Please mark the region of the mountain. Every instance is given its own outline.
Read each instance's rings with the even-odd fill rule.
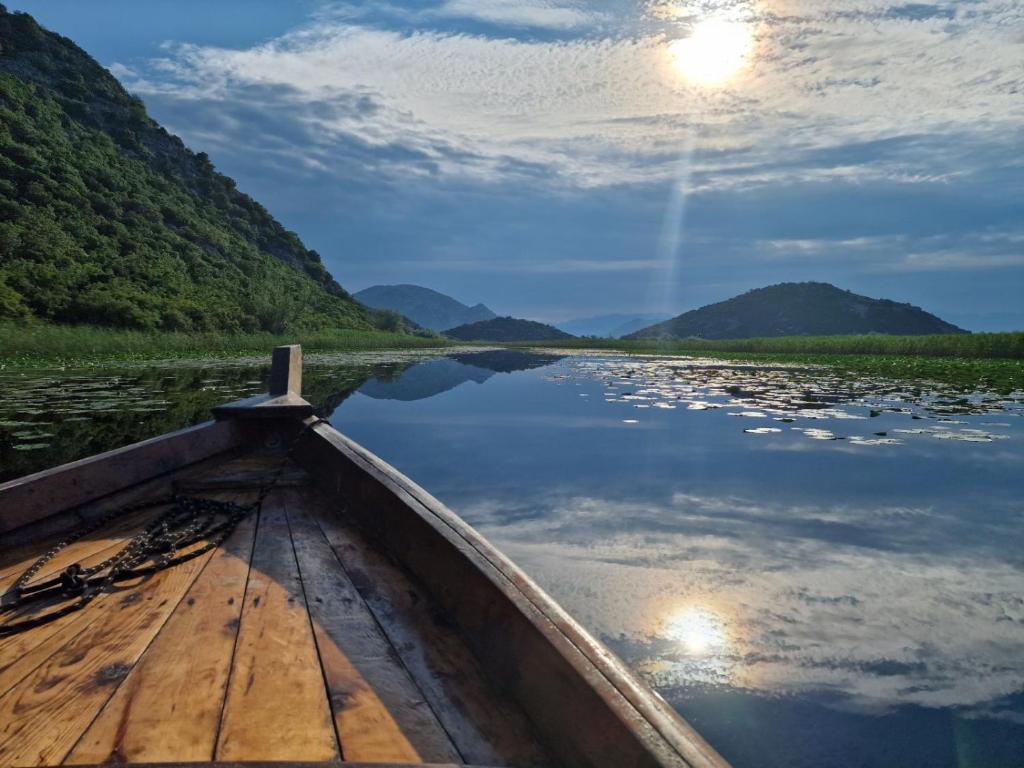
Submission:
[[[575,337],[552,326],[537,322],[509,317],[501,317],[459,326],[445,331],[445,335],[455,339],[467,341],[491,341],[498,342],[521,341],[539,341],[569,339]]]
[[[576,336],[592,336],[604,338],[616,338],[667,319],[665,315],[649,314],[608,314],[565,321],[558,324],[559,329]]]
[[[883,299],[873,299],[846,291],[826,283],[806,282],[802,283],[784,283],[753,290],[728,300],[687,312],[665,322],[648,327],[627,336],[632,339],[697,337],[711,339],[744,338],[807,335],[851,335],[872,333],[906,335],[946,334],[967,332],[915,306]]]
[[[442,293],[421,286],[402,284],[404,285],[377,285],[355,293],[354,298],[372,308],[396,311],[423,327],[438,331],[466,324],[495,318],[496,314],[484,305],[480,304],[470,307]]]
[[[319,256],[273,218],[260,204],[236,189],[235,181],[217,172],[204,153],[194,153],[148,116],[142,102],[128,93],[109,72],[68,39],[43,29],[26,13],[10,13],[0,5],[0,319],[35,317],[55,322],[183,331],[221,330],[238,331],[373,327],[372,315],[347,294],[324,267]]]

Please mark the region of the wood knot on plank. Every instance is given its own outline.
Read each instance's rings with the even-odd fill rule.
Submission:
[[[102,668],[96,673],[95,680],[96,684],[102,686],[119,683],[131,671],[131,665],[122,662],[118,662],[106,666]]]

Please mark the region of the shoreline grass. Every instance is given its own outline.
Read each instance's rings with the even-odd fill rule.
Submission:
[[[793,337],[715,341],[709,340],[633,340],[579,339],[505,346],[577,350],[592,350],[641,355],[689,356],[761,363],[789,363],[826,366],[852,374],[923,381],[939,381],[970,389],[982,388],[1005,394],[1024,390],[1024,332],[940,336],[900,337],[895,336]]]
[[[761,353],[827,355],[865,355],[999,359],[1024,359],[1024,332],[985,333],[912,336],[895,336],[876,334],[848,336],[802,336],[717,340],[699,339],[645,340],[583,338],[562,341],[534,343],[530,346],[557,346],[563,348],[607,349],[625,352],[664,354],[725,353]]]
[[[82,365],[99,362],[149,360],[176,358],[240,357],[252,354],[268,354],[273,347],[284,344],[301,343],[305,351],[312,352],[431,348],[451,346],[452,342],[443,338],[429,338],[387,332],[343,329],[282,334],[260,333],[249,334],[148,332],[84,326],[65,326],[42,323],[0,323],[0,368],[27,368]]]
[[[492,347],[588,350],[647,355],[681,355],[763,363],[792,363],[827,366],[854,374],[949,382],[968,388],[980,387],[1006,393],[1024,389],[1024,332],[939,336],[905,337],[871,336],[829,337],[792,337],[717,341],[705,340],[617,340],[588,338],[540,342],[483,344]],[[260,333],[250,334],[147,332],[83,326],[65,326],[36,322],[28,323],[0,323],[0,369],[69,367],[175,358],[226,358],[268,354],[274,346],[298,342],[309,352],[395,350],[474,346],[440,337],[428,338],[380,331],[338,330],[281,334]]]

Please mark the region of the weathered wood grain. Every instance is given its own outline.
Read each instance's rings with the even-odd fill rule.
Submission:
[[[460,763],[396,763],[358,762],[330,760],[313,762],[305,761],[265,761],[251,762],[221,761],[196,763],[190,762],[132,763],[133,768],[496,768],[492,766],[483,766]],[[110,763],[100,765],[80,766],[80,768],[110,768]]]
[[[231,421],[204,423],[0,484],[0,533],[8,532],[63,510],[79,505],[228,450],[240,443],[242,433]]]
[[[0,639],[0,695],[40,664],[45,658],[95,619],[109,597],[101,594],[85,609],[20,634]],[[163,476],[93,502],[79,509],[74,516],[80,516],[86,522],[139,501],[164,497],[171,491],[171,476]],[[161,513],[163,507],[151,507],[112,521],[108,526],[71,545],[65,552],[71,553],[87,551],[92,543],[114,538],[123,539],[139,530],[154,516]],[[5,586],[9,586],[38,556],[66,534],[43,535],[43,538],[15,546],[8,554],[7,562],[15,561],[17,566],[6,570]],[[121,544],[116,543],[103,550],[82,558],[83,565],[90,565],[116,552]],[[183,478],[197,470],[205,470],[207,462],[201,462],[178,474]],[[50,562],[64,566],[75,560],[62,554]],[[33,581],[52,575],[55,569],[47,565]]]
[[[494,690],[460,636],[433,600],[401,570],[391,563],[327,505],[321,503],[317,509],[317,519],[327,539],[355,585],[462,755],[468,762],[522,766],[548,765],[552,762],[520,709]]]
[[[259,395],[212,408],[213,416],[219,421],[229,421],[235,419],[302,419],[313,414],[314,410],[312,405],[297,394],[289,393],[278,395]]]
[[[79,563],[84,566],[94,565],[112,554],[128,539],[140,532],[154,515],[158,514],[163,510],[150,508],[131,513],[113,522],[108,526],[67,546],[54,556],[37,574],[32,580],[33,583],[47,580],[73,563]],[[9,566],[0,569],[0,594],[8,591],[27,568],[31,566],[47,548],[38,546],[24,548],[24,558]]]
[[[326,760],[338,758],[338,745],[286,518],[279,493],[272,493],[265,501],[258,528],[241,621],[215,756],[220,760]]]
[[[34,559],[80,526],[89,526],[97,520],[137,502],[150,499],[156,499],[171,493],[174,479],[186,477],[192,472],[206,469],[208,465],[220,463],[221,458],[202,461],[177,472],[151,479],[89,502],[69,510],[61,511],[10,533],[3,534],[0,550],[0,572],[6,573],[15,569],[23,563],[27,566]],[[103,528],[87,536],[84,540],[107,534],[121,524],[122,518],[119,517]]]
[[[292,491],[284,495],[294,545],[343,755],[346,759],[385,762],[451,761],[461,759],[458,752],[403,666],[394,650],[340,564],[310,513],[316,503],[316,493]]]
[[[38,667],[0,698],[0,765],[23,766],[47,765],[61,762],[76,741],[133,667],[211,556],[212,552],[172,568],[159,572],[140,585],[102,599],[104,603],[86,608],[92,613],[91,622],[60,647],[52,650]]]
[[[68,764],[212,760],[239,623],[257,521],[253,516],[241,521],[193,584],[149,648],[64,761]],[[250,504],[255,494],[221,495],[221,499]]]
[[[175,491],[184,494],[199,494],[224,489],[257,489],[276,476],[275,487],[289,487],[309,484],[310,479],[308,474],[285,457],[283,450],[270,452],[262,452],[227,461],[215,467],[199,472],[192,473],[174,482]]]
[[[303,367],[301,344],[277,346],[273,351],[272,356],[269,389],[269,394],[275,396],[289,394],[301,395]]]

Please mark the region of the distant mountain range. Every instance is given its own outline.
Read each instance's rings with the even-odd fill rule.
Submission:
[[[508,317],[499,317],[494,319],[467,324],[445,331],[446,336],[465,341],[485,341],[500,342],[557,340],[574,338],[573,336],[552,326],[533,321]]]
[[[802,283],[784,283],[753,290],[733,298],[684,313],[670,320],[644,328],[629,335],[632,339],[665,338],[687,338],[726,339],[782,336],[880,334],[915,335],[963,333],[967,332],[913,305],[858,295],[826,283],[806,282]]]
[[[376,285],[355,293],[354,298],[369,307],[396,311],[423,327],[437,331],[442,331],[462,325],[495,318],[497,314],[481,303],[471,306],[466,305],[449,296],[428,288],[407,284],[397,285]]]
[[[668,319],[666,315],[652,314],[610,314],[591,317],[574,319],[558,323],[557,327],[565,332],[578,336],[589,336],[605,338],[617,338]]]

